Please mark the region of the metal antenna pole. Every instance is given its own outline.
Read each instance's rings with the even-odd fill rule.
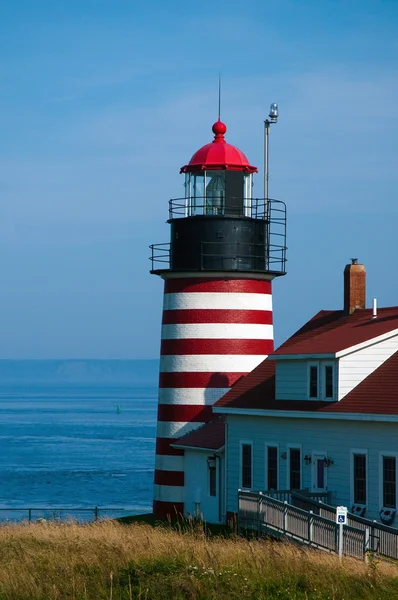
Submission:
[[[218,99],[218,120],[220,120],[221,108],[221,75],[219,72],[219,82]]]
[[[270,107],[269,119],[265,119],[264,124],[265,128],[264,133],[264,197],[266,205],[268,204],[269,196],[268,186],[269,176],[269,130],[271,124],[276,123],[279,115],[277,103],[272,103]]]
[[[266,203],[268,201],[268,197],[269,191],[268,193],[269,179],[269,136],[270,122],[268,119],[264,121],[264,181],[264,198]]]

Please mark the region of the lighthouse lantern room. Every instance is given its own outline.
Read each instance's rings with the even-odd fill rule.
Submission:
[[[226,125],[219,120],[213,126],[214,140],[198,150],[181,170],[185,175],[185,197],[169,200],[170,243],[152,245],[152,273],[161,276],[165,281],[162,325],[154,497],[154,513],[158,518],[184,513],[184,451],[174,447],[180,437],[212,420],[212,405],[242,376],[254,369],[273,349],[272,300],[271,286],[273,278],[285,274],[286,254],[286,207],[282,201],[253,197],[253,175],[257,170],[240,150],[225,141]]]

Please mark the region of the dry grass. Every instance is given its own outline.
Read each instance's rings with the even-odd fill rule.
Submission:
[[[357,598],[398,599],[398,566],[374,561],[367,565],[360,561],[345,559],[341,565],[333,555],[304,551],[295,547],[278,543],[204,537],[201,532],[180,533],[169,528],[153,528],[147,525],[121,525],[114,522],[104,522],[90,525],[62,524],[7,525],[0,527],[0,600],[17,600],[101,600],[162,599],[166,600],[193,599],[277,599],[284,600],[319,599],[352,600]]]

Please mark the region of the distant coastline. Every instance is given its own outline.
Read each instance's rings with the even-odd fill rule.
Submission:
[[[157,385],[159,365],[159,359],[113,359],[109,360],[95,359],[27,359],[23,360],[5,359],[0,359],[0,385],[38,383],[43,384],[72,383],[86,384],[95,383],[112,384]]]

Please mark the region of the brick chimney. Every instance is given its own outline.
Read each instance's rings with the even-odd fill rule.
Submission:
[[[366,306],[366,271],[364,265],[358,263],[358,259],[353,258],[351,264],[346,265],[344,272],[344,312],[349,315],[353,313],[357,309],[364,309]]]

